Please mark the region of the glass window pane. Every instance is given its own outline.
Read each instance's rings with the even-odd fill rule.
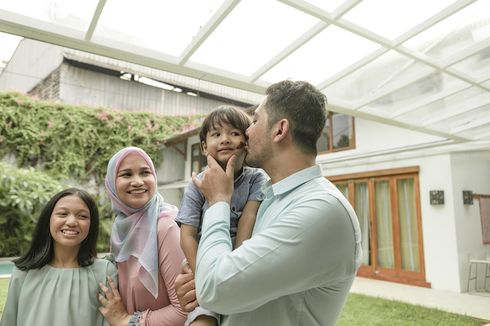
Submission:
[[[393,232],[390,195],[389,185],[388,181],[380,181],[375,183],[375,200],[376,220],[377,242],[377,266],[384,268],[394,268],[394,255]]]
[[[328,124],[328,120],[327,118],[327,122],[324,128],[323,129],[319,139],[318,139],[316,147],[317,147],[317,150],[319,153],[326,152],[329,150],[329,145],[328,147],[329,141]]]
[[[370,256],[371,256],[370,239],[370,232],[369,209],[369,202],[368,187],[368,183],[364,181],[360,182],[355,182],[355,201],[354,208],[356,213],[359,220],[360,227],[362,236],[362,240],[361,244],[363,252],[362,263],[364,265],[371,265]]]
[[[346,199],[350,199],[349,198],[348,183],[340,183],[335,186],[339,189]]]
[[[420,265],[417,226],[416,205],[414,189],[414,180],[412,179],[402,179],[397,181],[398,209],[400,228],[400,243],[402,266],[403,270],[416,272],[420,271]]]
[[[339,148],[350,147],[352,139],[353,130],[352,125],[352,117],[342,114],[333,114],[332,119],[333,143],[333,148],[335,149]]]

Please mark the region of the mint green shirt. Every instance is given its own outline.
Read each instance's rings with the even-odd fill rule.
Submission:
[[[107,276],[112,276],[117,285],[117,269],[110,261],[102,259],[96,259],[92,265],[79,268],[57,268],[47,265],[39,269],[24,271],[14,268],[11,277],[6,302],[0,323],[0,326],[23,326],[27,325],[44,326],[96,326],[109,325],[98,309],[100,305],[97,296],[100,292],[98,283],[101,282],[107,285]]]
[[[196,275],[196,291],[199,305],[224,315],[222,325],[243,326],[334,325],[339,316],[361,260],[361,234],[356,214],[349,203],[336,187],[322,176],[318,165],[300,171],[274,184],[267,183],[264,187],[265,198],[259,209],[252,237],[233,252],[229,232],[229,222],[230,206],[224,202],[216,203],[207,210],[203,219],[202,236],[198,249]]]

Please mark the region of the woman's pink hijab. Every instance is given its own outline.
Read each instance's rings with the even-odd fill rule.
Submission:
[[[177,208],[164,202],[163,198],[156,189],[154,195],[147,203],[144,207],[137,209],[132,208],[123,203],[117,195],[115,183],[118,170],[124,158],[131,154],[136,154],[142,157],[148,164],[155,179],[155,185],[157,185],[157,178],[152,160],[142,149],[135,147],[127,147],[116,153],[109,161],[105,181],[105,185],[112,204],[112,207],[116,215],[111,234],[111,250],[117,262],[127,261],[130,256],[137,258],[140,265],[139,274],[139,278],[141,282],[152,294],[156,299],[158,295],[158,251],[157,228],[158,218],[165,217],[169,217],[174,218],[177,212]]]

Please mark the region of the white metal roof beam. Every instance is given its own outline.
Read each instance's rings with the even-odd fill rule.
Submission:
[[[385,50],[379,50],[362,59],[356,64],[352,65],[328,79],[319,83],[319,87],[322,89],[327,87],[333,83],[352,73],[368,63],[392,49],[396,50],[399,45],[430,27],[434,25],[463,8],[476,1],[477,0],[461,0],[454,3],[421,23],[405,33],[393,42],[344,19],[339,19],[331,22],[334,24],[353,33],[368,39],[383,46]],[[428,64],[423,58],[417,57],[416,59],[420,62]],[[436,69],[442,69],[438,65]],[[322,16],[317,16],[318,18],[322,19]]]
[[[360,2],[362,0],[353,0],[347,1],[340,7],[332,15],[322,9],[302,0],[277,0],[294,8],[320,19],[323,21],[317,24],[293,42],[282,51],[253,73],[249,82],[254,82],[264,74],[278,64],[292,53],[326,28],[338,17],[340,17]]]
[[[99,0],[99,1],[93,16],[89,27],[85,35],[85,41],[90,41],[92,37],[96,27],[101,14],[103,10],[106,3],[106,0]]]
[[[60,32],[52,32],[42,29],[34,24],[24,24],[3,20],[0,14],[0,31],[28,38],[58,45],[78,50],[92,53],[138,64],[144,65],[149,67],[187,76],[241,89],[260,94],[264,93],[266,87],[249,83],[238,79],[216,74],[212,72],[204,72],[201,70],[182,66],[166,61],[140,54],[135,53],[133,48],[128,50],[131,52],[83,41],[83,34],[78,38],[71,36],[58,34]],[[52,30],[53,25],[49,25]]]
[[[189,59],[212,33],[228,15],[236,6],[241,0],[226,0],[222,5],[214,14],[211,18],[199,31],[192,41],[186,48],[181,55],[179,59],[179,65],[184,65]]]
[[[407,129],[411,130],[418,131],[436,136],[454,140],[460,142],[465,142],[470,140],[470,139],[445,132],[424,127],[425,126],[416,125],[396,120],[391,119],[366,112],[360,111],[353,111],[349,108],[341,107],[335,104],[327,104],[327,110],[336,111],[334,112],[342,113],[369,120]]]
[[[352,0],[348,1],[342,6],[332,15],[322,9],[302,0],[277,0],[283,3],[320,19],[321,21],[289,45],[286,48],[276,55],[265,64],[254,72],[250,78],[250,82],[255,82],[264,74],[278,64],[288,56],[310,40],[326,28],[335,18],[333,17],[339,17],[349,10],[362,0]]]

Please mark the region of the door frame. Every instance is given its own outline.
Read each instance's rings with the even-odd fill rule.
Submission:
[[[370,265],[361,265],[358,272],[359,276],[426,287],[431,287],[430,283],[426,282],[425,275],[425,262],[423,246],[423,232],[422,228],[419,183],[419,166],[412,166],[408,167],[357,173],[329,176],[328,179],[335,184],[347,184],[349,201],[354,207],[355,199],[355,183],[362,181],[367,182],[368,186],[369,214],[370,242]],[[401,268],[400,229],[397,194],[397,181],[401,179],[407,179],[408,177],[413,178],[414,183],[415,209],[418,241],[419,267],[419,272],[406,271]],[[388,180],[390,189],[389,193],[391,204],[392,225],[393,229],[394,263],[394,268],[384,268],[377,266],[377,237],[375,202],[375,181]]]

